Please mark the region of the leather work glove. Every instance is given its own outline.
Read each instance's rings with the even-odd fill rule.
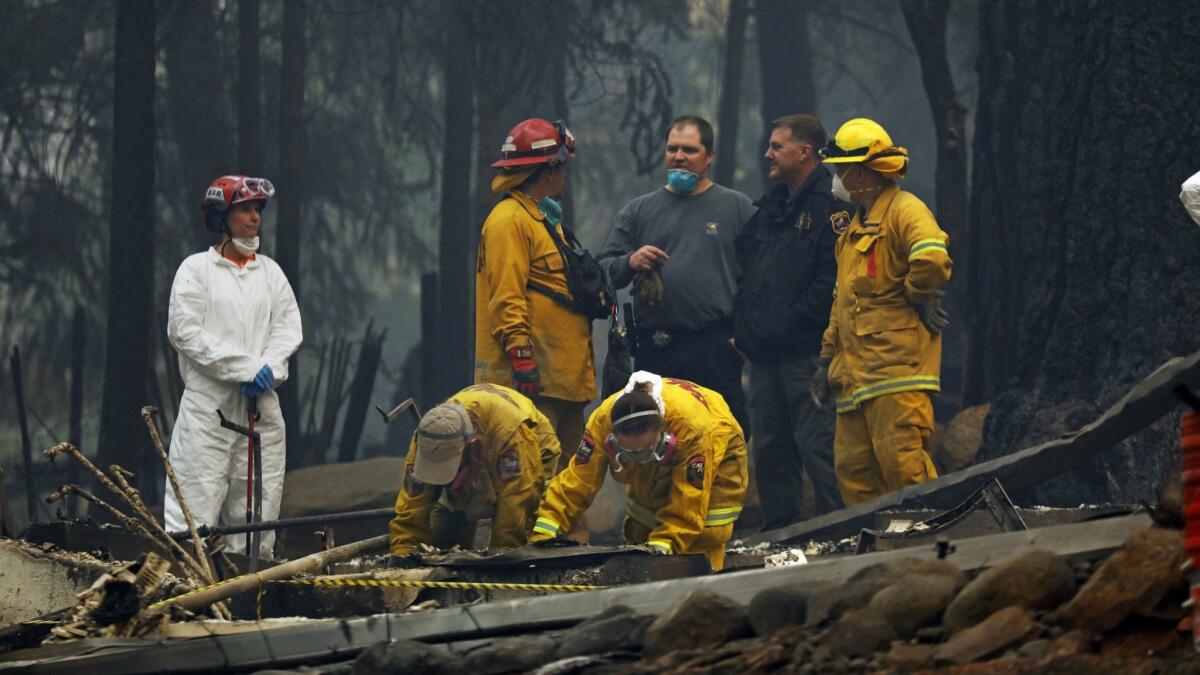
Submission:
[[[521,394],[532,397],[538,394],[542,388],[539,370],[536,362],[533,358],[533,351],[531,347],[514,347],[506,351],[511,363],[513,378],[513,388]]]
[[[939,335],[949,324],[949,315],[941,305],[941,298],[945,295],[944,291],[938,290],[928,301],[914,306],[921,321],[932,335]]]
[[[662,304],[664,296],[664,287],[661,272],[657,268],[635,274],[632,284],[632,294],[644,307],[653,307]]]
[[[810,383],[810,394],[813,401],[819,410],[826,411],[832,407],[834,399],[828,377],[828,368],[831,361],[828,357],[819,357],[816,361],[816,368]]]
[[[273,372],[269,365],[264,365],[255,376],[253,381],[241,384],[241,390],[242,394],[249,398],[256,398],[273,388],[275,380]]]

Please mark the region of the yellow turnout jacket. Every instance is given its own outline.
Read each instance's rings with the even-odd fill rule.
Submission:
[[[435,529],[430,517],[435,507],[466,513],[468,523],[491,517],[491,547],[513,547],[524,545],[545,487],[557,467],[560,450],[556,434],[546,417],[536,409],[531,401],[514,390],[493,384],[478,384],[466,388],[449,399],[464,406],[476,431],[484,437],[482,452],[468,460],[472,463],[471,474],[461,485],[433,486],[416,481],[412,474],[416,455],[415,438],[407,455],[404,484],[396,500],[396,514],[390,524],[390,547],[392,555],[407,555],[418,543],[432,543]]]
[[[883,191],[865,218],[860,208],[836,242],[837,280],[829,324],[823,336],[822,356],[832,359],[828,375],[836,396],[839,413],[856,409],[862,402],[886,394],[908,391],[940,392],[941,335],[930,335],[913,306],[927,301],[950,280],[952,264],[948,251],[949,236],[942,231],[924,202],[894,184]]]
[[[545,226],[544,217],[537,205],[522,192],[513,191],[494,207],[484,224],[477,256],[476,285],[476,329],[475,382],[489,382],[512,386],[511,364],[505,352],[514,347],[531,346],[540,373],[544,396],[570,401],[591,401],[595,395],[594,354],[591,339],[591,319],[571,310],[545,295],[527,287],[528,282],[533,281],[569,297],[563,259]],[[556,227],[558,237],[563,238],[561,227]]]

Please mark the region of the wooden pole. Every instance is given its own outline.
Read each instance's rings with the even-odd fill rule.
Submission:
[[[386,534],[326,550],[255,573],[234,578],[203,590],[163,601],[160,605],[173,604],[182,608],[195,611],[238,594],[255,590],[263,583],[321,571],[325,567],[363,555],[384,552],[389,548],[390,535]]]
[[[14,346],[10,362],[15,391],[22,442],[22,458],[25,475],[25,489],[29,523],[36,522],[38,514],[36,496],[34,485],[31,442],[28,427],[23,387],[19,347]]]

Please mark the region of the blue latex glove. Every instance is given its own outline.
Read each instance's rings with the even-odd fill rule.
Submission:
[[[252,382],[243,383],[241,386],[241,391],[243,395],[249,398],[255,398],[272,389],[275,381],[273,372],[269,365],[264,365],[255,376]]]

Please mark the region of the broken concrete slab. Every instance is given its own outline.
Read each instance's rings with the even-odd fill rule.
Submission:
[[[1179,385],[1200,386],[1200,351],[1190,355],[1169,360],[1133,388],[1096,420],[1063,437],[1022,450],[847,508],[782,528],[749,536],[741,542],[750,546],[762,543],[783,544],[815,539],[845,537],[872,526],[876,513],[889,509],[914,508],[950,508],[968,497],[992,478],[998,478],[1009,492],[1015,492],[1035,485],[1069,470],[1153,423],[1179,404],[1173,389]]]
[[[86,590],[104,574],[115,568],[115,564],[105,563],[85,554],[48,550],[17,540],[0,540],[0,626],[7,626],[75,605],[77,594]]]

